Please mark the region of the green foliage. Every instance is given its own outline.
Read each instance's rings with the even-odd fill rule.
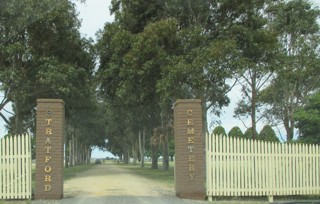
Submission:
[[[240,138],[244,137],[244,136],[241,130],[238,126],[233,127],[230,131],[229,130],[228,137],[240,137]]]
[[[316,93],[310,97],[307,104],[302,108],[301,108],[295,112],[296,126],[299,130],[299,139],[303,142],[311,143],[316,144],[320,144],[320,93]]]
[[[267,8],[272,5],[272,1],[262,0],[264,1],[243,1],[237,5],[230,5],[231,1],[228,2],[230,7],[232,7],[235,15],[239,16],[239,20],[231,26],[230,31],[235,38],[237,43],[237,48],[241,54],[238,60],[239,61],[240,71],[237,72],[237,79],[241,87],[242,98],[238,103],[235,112],[235,116],[241,120],[246,120],[249,116],[251,119],[251,125],[253,130],[252,137],[256,139],[255,131],[256,133],[256,123],[260,120],[261,116],[258,111],[261,107],[261,103],[259,103],[259,93],[268,81],[272,74],[272,72],[277,63],[276,53],[278,44],[277,43],[276,33],[268,26],[268,16],[269,14]]]
[[[161,19],[164,14],[165,2],[156,0],[149,0],[147,4],[144,0],[112,0],[111,13],[115,15],[115,21],[120,24],[122,28],[124,28],[132,33],[136,34],[142,32],[149,22],[153,22]]]
[[[278,4],[271,8],[276,15],[273,26],[280,32],[292,35],[295,37],[300,37],[303,35],[307,35],[318,32],[319,28],[319,24],[316,21],[320,13],[318,9],[312,5],[310,1],[306,0],[293,0],[286,2],[282,2]],[[294,39],[287,39],[290,40],[299,40],[296,38]],[[303,16],[303,18],[300,17]]]
[[[227,135],[224,128],[222,126],[218,126],[216,127],[215,127],[212,133],[212,134],[217,135],[227,136]]]
[[[88,170],[92,168],[93,166],[94,168],[94,164],[87,164],[85,165],[79,165],[67,168],[64,168],[64,172],[62,173],[64,173],[63,177],[64,180],[68,180],[77,176],[78,174]]]
[[[245,132],[243,136],[245,136],[243,137],[249,139],[253,139],[253,131],[253,130],[252,127],[248,128]],[[258,132],[257,134],[256,130],[254,135],[257,136],[258,136]],[[254,138],[256,139],[260,138],[258,137]]]
[[[274,131],[270,125],[265,125],[260,132],[259,135],[258,139],[260,140],[267,141],[276,142],[280,142]]]
[[[139,0],[129,1],[113,0],[111,10],[115,15],[115,22],[106,24],[105,28],[99,35],[97,48],[101,62],[97,73],[99,81],[101,96],[112,113],[118,111],[119,107],[125,107],[125,113],[120,115],[125,117],[119,117],[115,114],[111,114],[112,121],[107,129],[110,141],[121,142],[121,149],[127,148],[134,143],[135,137],[130,135],[138,135],[139,130],[147,128],[150,137],[153,129],[161,127],[163,132],[168,133],[165,137],[169,137],[170,128],[173,119],[172,104],[179,98],[202,98],[204,123],[206,128],[206,114],[209,109],[218,114],[221,107],[227,105],[229,100],[225,94],[229,89],[225,78],[230,77],[236,66],[236,59],[235,42],[216,31],[223,31],[213,27],[213,23],[204,20],[216,13],[209,9],[211,4],[216,6],[216,3],[200,1],[196,4],[189,1],[171,1],[166,3],[155,1],[145,4]],[[125,125],[127,130],[123,130],[123,122]],[[183,9],[175,6],[180,4]],[[125,132],[133,132],[126,135]]]
[[[96,99],[95,86],[93,75],[95,63],[94,48],[91,40],[81,38],[79,31],[80,22],[77,18],[75,6],[72,2],[65,0],[58,1],[50,0],[39,1],[35,0],[5,0],[1,2],[0,23],[0,68],[0,89],[4,94],[5,101],[12,101],[14,114],[7,122],[7,127],[10,133],[35,132],[35,107],[37,98],[59,98],[64,100],[66,114],[67,140],[77,132],[77,141],[87,147],[91,145],[104,146],[104,139],[102,113]]]
[[[295,119],[293,116],[295,111],[301,107],[307,102],[307,98],[319,88],[319,83],[320,77],[318,73],[320,63],[319,50],[318,46],[320,42],[319,33],[319,25],[317,21],[320,14],[320,10],[316,7],[312,6],[311,2],[304,0],[295,0],[282,2],[270,8],[274,16],[273,20],[269,23],[278,33],[279,45],[278,60],[282,64],[275,69],[276,75],[267,88],[262,93],[260,99],[268,108],[264,110],[263,114],[273,126],[283,124],[286,130],[287,140],[289,142],[293,140]]]

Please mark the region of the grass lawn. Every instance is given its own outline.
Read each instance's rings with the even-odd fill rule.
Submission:
[[[146,162],[145,165],[145,167],[141,168],[139,163],[135,164],[137,165],[129,164],[124,164],[122,163],[118,165],[122,167],[123,168],[128,169],[134,172],[134,173],[149,179],[159,182],[172,186],[174,186],[174,162],[170,162],[170,167],[168,171],[166,171],[162,170],[162,163],[159,162],[159,169],[151,169],[151,164],[150,162]]]
[[[64,168],[64,181],[74,177],[78,174],[91,168],[95,165],[93,164],[88,164],[84,165],[79,165],[67,168]]]

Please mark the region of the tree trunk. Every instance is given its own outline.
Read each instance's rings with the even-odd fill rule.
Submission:
[[[71,156],[72,157],[70,157],[72,161],[71,166],[74,166],[76,163],[75,157],[76,159],[75,154],[76,154],[75,147],[76,146],[75,143],[75,137],[73,132],[72,136],[71,147],[72,145],[71,152],[72,150]]]
[[[65,143],[65,168],[68,168],[69,166],[69,140],[68,136],[66,136]]]
[[[69,148],[68,147],[69,152],[68,156],[69,154],[69,160],[68,158],[69,162],[69,166],[72,166],[72,137],[68,144]]]
[[[78,149],[79,155],[79,163],[80,165],[84,164],[84,156],[85,152],[86,148],[85,150],[85,145],[84,145],[79,142],[80,143],[79,146],[81,148]]]
[[[153,133],[153,137],[152,135],[150,143],[151,147],[151,154],[152,160],[151,169],[158,169],[158,156],[159,158],[158,152],[158,148],[160,144],[160,137],[159,130],[158,128],[154,128]]]
[[[169,148],[167,135],[163,136],[165,137],[164,140],[162,147],[163,151],[163,169],[164,171],[168,171],[169,169]]]
[[[158,149],[156,145],[151,145],[152,151],[152,162],[151,169],[158,169]]]
[[[77,131],[76,132],[74,144],[74,155],[75,165],[78,165],[79,163],[79,158],[78,151],[79,147],[78,146]]]
[[[256,104],[257,96],[256,98],[257,93],[256,86],[256,79],[257,75],[256,70],[253,70],[252,83],[251,87],[252,91],[251,108],[251,115],[252,131],[252,139],[255,140],[257,136],[256,135]]]
[[[145,129],[144,127],[143,131],[139,131],[139,143],[140,159],[140,167],[144,167],[144,159],[145,143]]]
[[[124,163],[125,164],[129,164],[129,152],[127,148],[128,147],[124,147],[124,151],[123,155],[124,159],[123,157]]]
[[[5,100],[4,99],[0,105],[0,111],[11,101],[7,98]],[[7,125],[9,126],[7,127],[11,127],[10,121],[0,112],[0,117],[1,117],[6,124]],[[4,97],[6,97],[5,95]]]
[[[168,127],[167,125],[168,123],[166,119],[167,115],[165,114],[163,114],[162,119],[162,134],[160,136],[160,143],[162,147],[162,153],[163,159],[162,161],[163,165],[163,169],[164,171],[168,171],[169,169],[169,153],[168,136]]]
[[[15,103],[15,131],[14,131],[16,135],[20,135],[23,134],[23,130],[22,113],[21,115],[22,110],[21,103],[19,99],[17,99]]]
[[[88,163],[86,164],[90,164],[92,151],[91,147],[89,147],[88,156]]]
[[[205,137],[208,133],[209,134],[207,122],[207,109],[206,100],[204,96],[201,100],[202,117],[202,124],[203,122],[202,129],[203,139],[205,139]]]
[[[133,165],[136,165],[138,156],[137,154],[137,150],[135,141],[133,141],[132,148],[133,163]]]

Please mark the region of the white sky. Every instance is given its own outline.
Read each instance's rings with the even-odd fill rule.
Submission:
[[[86,0],[86,3],[79,3],[79,0],[70,0],[75,3],[79,12],[79,18],[82,19],[82,25],[80,29],[80,32],[84,37],[96,39],[95,35],[98,30],[103,29],[105,22],[112,22],[114,18],[110,14],[109,8],[112,0]],[[224,108],[222,114],[220,118],[221,124],[227,132],[233,127],[237,125],[244,131],[246,130],[242,123],[236,119],[233,118],[233,111],[236,103],[241,96],[239,90],[235,89],[228,94],[229,98],[230,96],[231,101],[230,105],[226,108]],[[3,121],[0,117],[0,138],[6,134],[6,132],[3,126]],[[93,157],[105,157],[107,153],[102,153],[98,151],[94,151]],[[311,0],[316,6],[320,6],[320,0]],[[264,124],[258,124],[258,132]],[[208,121],[209,119],[216,116],[208,116]],[[1,94],[0,95],[0,99],[2,99]],[[11,109],[9,106],[7,109]]]

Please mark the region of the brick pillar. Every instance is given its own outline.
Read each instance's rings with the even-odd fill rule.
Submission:
[[[59,99],[37,99],[37,112],[36,135],[36,170],[35,193],[35,199],[61,199],[63,196],[63,190],[64,146],[64,133],[65,113],[63,100]]]
[[[174,105],[174,126],[175,148],[175,187],[176,195],[182,198],[204,200],[206,196],[205,189],[205,159],[204,140],[202,132],[202,116],[201,99],[178,99]]]

